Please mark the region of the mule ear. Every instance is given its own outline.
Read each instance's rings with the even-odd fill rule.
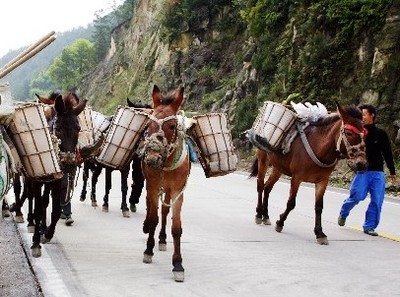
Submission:
[[[155,108],[160,105],[161,105],[161,92],[159,88],[155,85],[154,84],[153,91],[153,92],[151,96],[153,99],[153,104],[154,108]]]
[[[84,100],[79,100],[79,104],[73,108],[73,113],[74,111],[75,115],[79,115],[84,109],[86,106],[88,100],[86,99],[82,99]]]
[[[176,112],[178,111],[180,106],[182,105],[184,98],[183,93],[184,95],[184,88],[182,87],[179,88],[174,91],[175,99],[171,105],[171,106],[174,110]]]
[[[65,109],[65,105],[63,100],[62,95],[58,95],[55,100],[54,107],[57,113],[63,113]]]
[[[134,105],[132,101],[130,101],[130,100],[127,96],[126,100],[127,98],[127,105],[130,107],[134,107]]]
[[[39,102],[47,105],[53,105],[55,102],[56,101],[48,98],[45,98],[45,97],[38,95],[36,92],[35,95],[38,99]]]
[[[337,109],[340,115],[343,116],[344,112],[344,110],[338,101],[335,101],[335,103],[337,107]]]

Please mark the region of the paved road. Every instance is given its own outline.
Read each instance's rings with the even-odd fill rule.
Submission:
[[[348,219],[347,227],[340,227],[336,224],[339,207],[347,192],[330,190],[326,193],[323,217],[323,226],[330,242],[328,246],[317,245],[313,231],[314,220],[313,207],[313,189],[307,186],[300,187],[297,208],[290,214],[282,233],[277,233],[273,226],[255,225],[254,220],[256,198],[255,179],[248,179],[246,175],[233,173],[226,176],[206,179],[200,167],[194,167],[187,186],[183,211],[182,253],[185,270],[185,283],[173,282],[171,259],[172,249],[171,235],[167,240],[169,249],[165,252],[156,251],[152,264],[143,264],[142,259],[147,237],[141,232],[145,213],[144,194],[138,207],[138,211],[129,218],[123,218],[120,210],[119,173],[113,173],[113,187],[110,197],[110,212],[105,214],[100,208],[92,208],[88,200],[83,203],[78,200],[80,188],[78,184],[73,202],[74,226],[68,227],[61,222],[57,226],[55,238],[42,249],[43,255],[38,259],[28,257],[45,296],[117,296],[310,296],[400,296],[400,205],[397,199],[386,199],[379,229],[380,237],[371,237],[360,231],[367,202],[360,203]],[[270,218],[275,221],[284,208],[289,187],[287,182],[278,182],[271,195],[270,206]],[[25,224],[19,224],[18,229],[29,252],[31,234],[27,234]],[[96,189],[99,197],[103,195],[103,177],[99,177],[102,184]]]

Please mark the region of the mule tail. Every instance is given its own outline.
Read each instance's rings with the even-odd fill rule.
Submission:
[[[258,174],[258,159],[257,156],[254,160],[251,168],[251,172],[248,178],[252,178],[257,176]]]

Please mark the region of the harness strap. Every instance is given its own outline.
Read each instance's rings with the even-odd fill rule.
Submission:
[[[317,157],[313,151],[308,141],[303,128],[301,125],[297,124],[298,131],[303,144],[309,156],[313,161],[315,164],[321,167],[326,168],[332,167],[336,165],[337,161],[337,159],[335,159],[335,161],[333,163],[329,164],[322,163]]]

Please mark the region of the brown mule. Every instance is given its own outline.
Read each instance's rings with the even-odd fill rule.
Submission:
[[[146,185],[147,195],[146,199],[147,211],[143,227],[144,233],[148,233],[147,247],[144,253],[143,263],[152,263],[153,250],[155,243],[154,234],[159,221],[158,212],[159,200],[162,204],[161,215],[161,229],[159,235],[159,250],[166,250],[166,218],[171,208],[172,214],[172,225],[171,229],[174,245],[174,250],[172,258],[173,270],[175,280],[179,282],[184,281],[184,269],[182,265],[182,260],[180,246],[180,239],[182,234],[181,211],[183,200],[183,194],[190,171],[191,165],[189,159],[187,145],[185,139],[185,131],[177,116],[178,111],[183,101],[183,87],[177,89],[165,95],[161,93],[158,87],[154,86],[152,95],[154,110],[150,117],[145,139],[144,154],[142,164],[142,168],[146,181]]]
[[[314,231],[318,243],[324,245],[328,244],[327,236],[323,233],[321,221],[323,206],[323,197],[329,181],[329,177],[334,169],[338,158],[347,158],[351,167],[356,170],[364,170],[367,162],[365,153],[364,134],[361,111],[355,106],[342,107],[338,105],[337,112],[322,118],[304,129],[304,134],[314,154],[311,158],[312,153],[307,151],[300,136],[295,137],[289,153],[285,155],[279,152],[268,152],[258,149],[250,177],[257,176],[257,183],[258,201],[256,211],[256,223],[270,225],[268,210],[268,201],[271,190],[282,174],[292,177],[289,196],[286,209],[280,216],[276,223],[276,231],[281,232],[288,215],[295,207],[297,193],[302,181],[315,184],[315,224]],[[265,183],[264,180],[268,165],[272,166],[272,171]]]

